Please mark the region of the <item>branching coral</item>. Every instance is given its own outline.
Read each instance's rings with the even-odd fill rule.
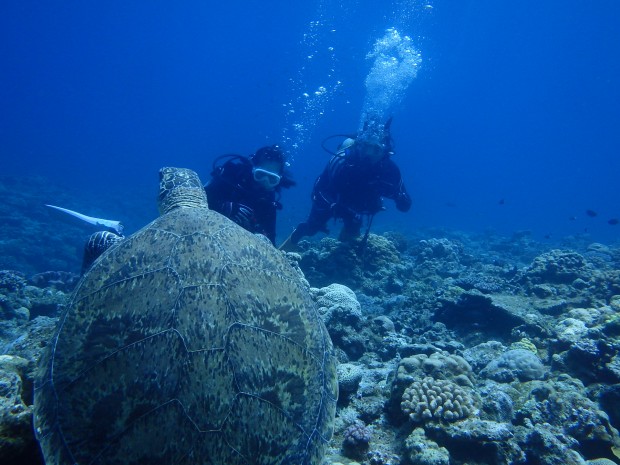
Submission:
[[[435,379],[431,377],[426,377],[421,381],[413,382],[405,391],[402,398],[401,407],[404,413],[416,422],[423,422],[431,420],[446,421],[450,422],[466,418],[476,413],[475,401],[472,394],[451,381]]]

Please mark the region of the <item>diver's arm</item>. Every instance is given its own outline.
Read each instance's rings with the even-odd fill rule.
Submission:
[[[230,208],[226,208],[227,204],[231,203],[235,197],[235,185],[240,175],[240,170],[231,162],[227,162],[209,181],[205,186],[205,192],[207,197],[209,208],[220,213],[227,215],[227,210],[230,211]]]
[[[399,186],[398,191],[394,199],[396,206],[399,211],[406,212],[409,210],[412,204],[412,200],[407,192],[401,177]]]
[[[390,163],[386,165],[382,180],[385,188],[384,196],[395,201],[396,206],[399,211],[405,212],[409,210],[412,204],[412,200],[405,187],[399,168],[390,159]]]
[[[275,246],[276,234],[276,207],[274,207],[268,211],[264,212],[264,218],[259,218],[257,227],[259,233],[264,234]]]

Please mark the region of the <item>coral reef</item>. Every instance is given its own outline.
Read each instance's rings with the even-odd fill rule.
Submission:
[[[350,425],[344,430],[343,435],[342,449],[346,456],[353,458],[359,458],[364,456],[368,449],[372,436],[372,430],[363,423],[359,421],[357,421]]]
[[[313,294],[326,325],[334,324],[338,322],[342,322],[354,326],[359,323],[362,317],[361,307],[354,292],[349,288],[343,285],[335,283],[320,289],[312,288]]]
[[[362,379],[363,373],[363,368],[357,365],[349,363],[338,364],[337,369],[340,399],[344,398],[348,394],[356,392]]]
[[[0,355],[0,457],[3,463],[13,463],[19,460],[31,459],[35,464],[38,460],[38,450],[32,430],[32,409],[31,411],[33,393],[32,378],[32,372],[34,363],[20,357],[8,355]]]
[[[354,292],[346,286],[334,283],[323,288],[311,288],[312,295],[317,304],[320,313],[331,337],[337,347],[341,349],[341,361],[354,360],[359,359],[366,350],[366,340],[360,332],[363,317],[360,304]]]
[[[306,248],[306,252],[302,254],[301,266],[309,282],[316,286],[326,286],[332,283],[338,283],[361,290],[370,295],[384,295],[388,292],[401,288],[408,274],[406,269],[400,266],[400,255],[397,249],[388,239],[371,233],[365,243],[360,239],[356,242],[340,242],[331,238],[324,238],[314,247],[310,248],[308,242],[302,241],[301,246]]]
[[[573,282],[577,279],[587,278],[590,271],[593,271],[589,267],[583,256],[575,252],[566,250],[552,250],[535,258],[531,265],[525,269],[523,279],[533,284],[549,283],[558,284],[568,284]]]
[[[527,458],[519,443],[513,440],[517,433],[516,428],[506,423],[471,418],[456,423],[452,423],[441,427],[434,423],[427,428],[427,435],[450,451],[452,460],[458,463],[465,462],[496,464],[527,464]]]
[[[451,381],[435,379],[427,376],[423,380],[412,383],[403,394],[401,405],[402,410],[416,423],[420,423],[433,420],[450,422],[466,418],[477,413],[473,396],[468,392]]]
[[[342,243],[328,237],[316,242],[302,241],[299,253],[285,254],[293,267],[304,276],[338,353],[339,397],[334,433],[326,463],[347,465],[594,464],[620,463],[620,344],[620,248],[611,244],[589,243],[585,237],[566,238],[560,242],[538,243],[529,231],[517,231],[506,237],[490,232],[478,235],[442,230],[371,234],[364,246],[361,241]],[[65,221],[32,204],[34,195],[19,192],[20,183],[9,185],[12,197],[0,209],[3,215],[0,270],[0,462],[42,465],[31,428],[32,371],[44,346],[50,342],[60,311],[76,281],[83,239],[89,232],[69,223],[48,236],[50,222]],[[39,191],[81,211],[80,204],[70,205],[69,197],[35,183]],[[10,205],[30,205],[31,218],[19,217]]]
[[[449,465],[450,461],[450,456],[448,451],[445,447],[441,447],[435,442],[429,439],[422,428],[415,428],[405,440],[405,447],[409,460],[412,465]]]
[[[542,379],[546,373],[546,369],[537,355],[530,350],[517,348],[509,350],[503,353],[497,358],[493,360],[482,370],[481,375],[499,382],[510,382],[516,379],[523,381]]]
[[[79,274],[65,271],[45,271],[47,272],[38,273],[30,277],[29,283],[36,287],[43,288],[51,287],[60,291],[67,293],[72,292],[80,278]]]

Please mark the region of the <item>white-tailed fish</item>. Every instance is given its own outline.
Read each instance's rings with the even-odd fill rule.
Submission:
[[[113,229],[117,234],[122,235],[124,227],[120,221],[110,220],[92,217],[80,213],[72,210],[52,205],[45,204],[49,207],[61,211],[77,218],[90,224],[103,226],[109,228]]]

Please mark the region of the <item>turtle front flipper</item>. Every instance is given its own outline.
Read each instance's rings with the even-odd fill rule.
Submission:
[[[123,240],[124,237],[109,231],[98,231],[90,236],[84,248],[83,262],[82,265],[82,274],[84,274],[90,267],[95,260],[113,245]]]

